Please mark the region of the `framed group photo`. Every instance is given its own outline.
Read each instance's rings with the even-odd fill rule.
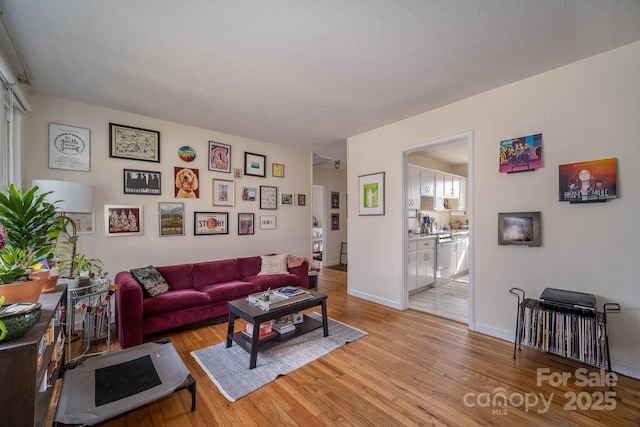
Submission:
[[[160,132],[151,130],[110,123],[110,141],[109,145],[110,149],[110,157],[153,162],[160,163]]]
[[[227,234],[229,233],[228,226],[228,222],[229,214],[225,212],[194,212],[194,235],[210,235]]]
[[[156,195],[161,195],[161,173],[157,171],[136,170],[130,169],[123,169],[124,194]]]

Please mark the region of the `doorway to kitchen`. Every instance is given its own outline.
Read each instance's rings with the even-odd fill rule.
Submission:
[[[408,211],[404,233],[405,249],[404,293],[406,307],[469,324],[470,329],[474,330],[474,303],[473,208],[474,204],[473,183],[474,178],[473,157],[473,132],[467,132],[427,142],[404,150],[405,197],[403,201],[404,209]]]

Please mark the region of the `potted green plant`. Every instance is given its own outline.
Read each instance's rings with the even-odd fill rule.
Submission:
[[[6,191],[0,194],[0,222],[3,226],[4,230],[5,245],[0,250],[1,267],[3,275],[0,286],[0,295],[5,295],[7,302],[21,302],[25,300],[16,301],[9,294],[9,284],[16,282],[21,286],[26,286],[34,280],[28,280],[29,268],[35,259],[42,258],[48,258],[53,253],[57,236],[64,227],[56,216],[55,206],[44,199],[49,193],[37,193],[38,187],[34,186],[24,192],[11,184]],[[35,298],[36,303],[44,283],[40,283],[40,290]]]
[[[109,273],[104,272],[104,264],[99,258],[90,258],[82,253],[77,253],[74,258],[74,266],[73,271],[69,271],[71,267],[71,262],[72,258],[68,256],[60,258],[57,264],[60,272],[61,273],[67,270],[69,279],[69,285],[71,288],[88,286],[90,279],[96,278],[100,278]],[[61,246],[69,246],[68,242],[63,242]],[[78,284],[77,282],[73,279],[78,279]]]

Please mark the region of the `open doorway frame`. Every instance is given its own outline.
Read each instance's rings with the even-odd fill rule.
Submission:
[[[407,209],[406,203],[408,191],[408,157],[410,153],[421,150],[442,146],[457,141],[466,140],[468,156],[467,198],[468,216],[470,224],[468,256],[469,256],[469,289],[468,312],[468,326],[469,330],[476,331],[475,318],[475,210],[475,167],[474,134],[473,130],[432,140],[406,148],[402,151],[403,161],[403,196],[400,201],[404,219]],[[402,288],[403,296],[403,309],[407,309],[409,304],[408,279],[408,275],[406,259],[406,255],[403,249],[403,284]],[[403,243],[403,248],[407,248],[409,236],[406,229],[406,221],[401,228],[401,232]]]

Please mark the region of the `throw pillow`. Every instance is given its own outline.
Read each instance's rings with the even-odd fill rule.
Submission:
[[[160,295],[169,291],[170,288],[164,277],[151,265],[145,268],[134,269],[130,270],[132,275],[148,293],[152,297]]]
[[[280,254],[282,255],[265,256],[261,256],[262,261],[261,270],[257,275],[262,275],[279,274],[288,273],[288,268],[287,264],[288,254]]]

